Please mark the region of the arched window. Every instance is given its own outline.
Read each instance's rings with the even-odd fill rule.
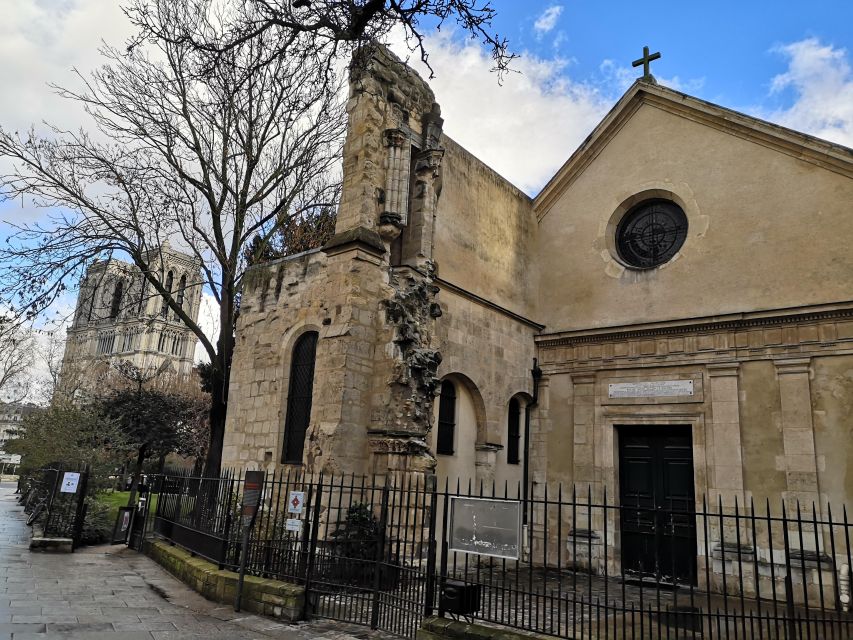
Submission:
[[[172,290],[174,276],[172,271],[169,271],[166,279],[165,288],[168,294],[171,294]],[[167,299],[168,298],[164,297],[163,305],[161,311],[161,316],[165,318],[168,313],[168,307]]]
[[[436,442],[436,453],[444,455],[454,455],[454,440],[456,421],[456,391],[455,386],[449,379],[442,382],[440,394],[438,421],[438,428]]]
[[[508,416],[507,458],[507,463],[516,465],[520,463],[520,403],[516,398],[512,398],[509,403]]]
[[[187,282],[187,277],[185,273],[181,278],[179,282],[179,289],[177,293],[177,303],[179,307],[183,307],[185,291]]]
[[[289,384],[282,456],[282,463],[302,463],[305,436],[309,425],[312,403],[314,373],[318,332],[307,332],[298,339],[293,349]]]
[[[123,292],[123,288],[124,284],[122,280],[119,280],[116,284],[114,290],[111,304],[110,317],[114,319],[118,317],[120,309]]]

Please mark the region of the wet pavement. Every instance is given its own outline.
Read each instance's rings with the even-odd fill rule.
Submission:
[[[72,554],[31,553],[28,548],[30,533],[22,510],[14,496],[15,484],[3,483],[0,487],[0,640],[46,640],[51,639],[120,640],[209,640],[276,639],[297,640],[320,639],[330,640],[385,639],[392,637],[361,627],[328,621],[314,621],[294,626],[257,615],[234,612],[232,608],[208,601],[171,576],[150,559],[121,545],[83,548]]]

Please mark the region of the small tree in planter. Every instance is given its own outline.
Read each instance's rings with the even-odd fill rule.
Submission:
[[[344,522],[330,535],[333,539],[331,546],[332,554],[329,566],[329,578],[344,584],[362,587],[372,587],[374,583],[376,558],[381,534],[381,523],[373,513],[370,505],[358,502],[349,507]],[[384,550],[381,559],[380,589],[393,589],[397,584],[399,579],[398,570],[387,564],[390,554]]]

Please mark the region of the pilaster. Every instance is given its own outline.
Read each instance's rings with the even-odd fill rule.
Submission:
[[[580,485],[593,484],[596,480],[595,443],[595,374],[583,373],[572,375],[574,405],[573,406],[574,446],[574,478],[580,493],[585,493],[586,489]]]
[[[808,510],[813,502],[820,509],[818,467],[816,454],[810,386],[811,358],[798,359],[780,360],[775,362],[779,385],[781,404],[781,417],[784,455],[776,464],[785,471],[787,491],[783,495],[788,508],[796,508],[797,500]]]
[[[711,486],[716,494],[711,496],[714,502],[720,497],[724,506],[732,509],[736,498],[739,505],[744,505],[745,496],[739,396],[739,363],[721,363],[707,365],[707,371],[710,381],[712,421],[709,425],[706,450],[712,458],[709,462],[712,469]]]

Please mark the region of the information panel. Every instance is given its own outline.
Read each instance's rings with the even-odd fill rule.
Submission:
[[[254,523],[261,497],[264,480],[264,471],[252,471],[246,470],[245,475],[242,505],[242,522],[244,527],[249,527]]]
[[[510,500],[454,496],[450,498],[449,550],[510,559],[519,559],[521,550],[522,513],[520,501]]]

